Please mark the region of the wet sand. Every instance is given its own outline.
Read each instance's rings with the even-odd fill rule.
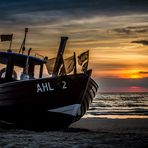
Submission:
[[[134,119],[118,119],[96,118],[84,118],[79,121],[75,123],[68,129],[57,131],[45,131],[39,132],[31,131],[16,129],[12,129],[0,128],[0,147],[5,148],[9,148],[13,147],[18,148],[43,148],[41,147],[48,148],[56,147],[61,148],[70,148],[68,147],[78,148],[82,147],[83,148],[87,147],[98,148],[98,147],[103,148],[113,148],[117,147],[124,148],[147,148],[148,146],[148,119],[132,118]]]
[[[100,132],[100,131],[107,132],[122,132],[133,131],[137,132],[141,131],[148,132],[148,118],[130,118],[102,118],[95,117],[91,118],[83,118],[77,122],[76,122],[70,127],[87,129],[91,131],[95,131]]]

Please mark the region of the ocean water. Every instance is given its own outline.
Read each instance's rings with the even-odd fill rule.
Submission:
[[[108,115],[115,116],[121,116],[119,117],[126,116],[143,116],[148,117],[148,93],[99,93],[99,91],[94,100],[86,114],[88,116],[110,116]]]

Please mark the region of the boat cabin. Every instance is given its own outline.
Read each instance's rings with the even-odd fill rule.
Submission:
[[[11,81],[22,80],[23,76],[22,78],[18,78],[17,70],[15,70],[16,67],[20,69],[21,69],[21,73],[29,76],[29,80],[31,78],[34,78],[35,70],[36,65],[38,68],[38,78],[42,78],[43,70],[43,66],[46,62],[46,58],[44,59],[39,59],[41,58],[26,55],[12,52],[10,51],[7,52],[0,52],[0,83],[11,82]],[[19,77],[21,77],[20,75]]]

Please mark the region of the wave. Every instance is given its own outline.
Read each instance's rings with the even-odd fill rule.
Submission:
[[[113,93],[109,94],[98,94],[97,96],[91,105],[89,111],[87,112],[88,114],[99,115],[135,115],[148,115],[148,93],[116,93],[117,94]]]

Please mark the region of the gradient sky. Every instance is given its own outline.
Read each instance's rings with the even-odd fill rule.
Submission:
[[[32,47],[34,53],[37,52],[41,54],[46,55],[50,58],[55,57],[58,46],[59,46],[60,36],[68,36],[69,40],[66,48],[65,57],[72,55],[74,50],[78,54],[89,49],[90,51],[90,62],[89,67],[93,69],[93,76],[100,86],[100,91],[147,91],[148,93],[148,0],[27,0],[23,1],[19,0],[8,0],[2,1],[0,0],[0,30],[1,34],[10,33],[14,33],[14,38],[12,48],[15,49],[19,49],[23,38],[24,27],[30,28],[27,39],[27,48]],[[7,43],[0,43],[0,48],[8,48]]]

